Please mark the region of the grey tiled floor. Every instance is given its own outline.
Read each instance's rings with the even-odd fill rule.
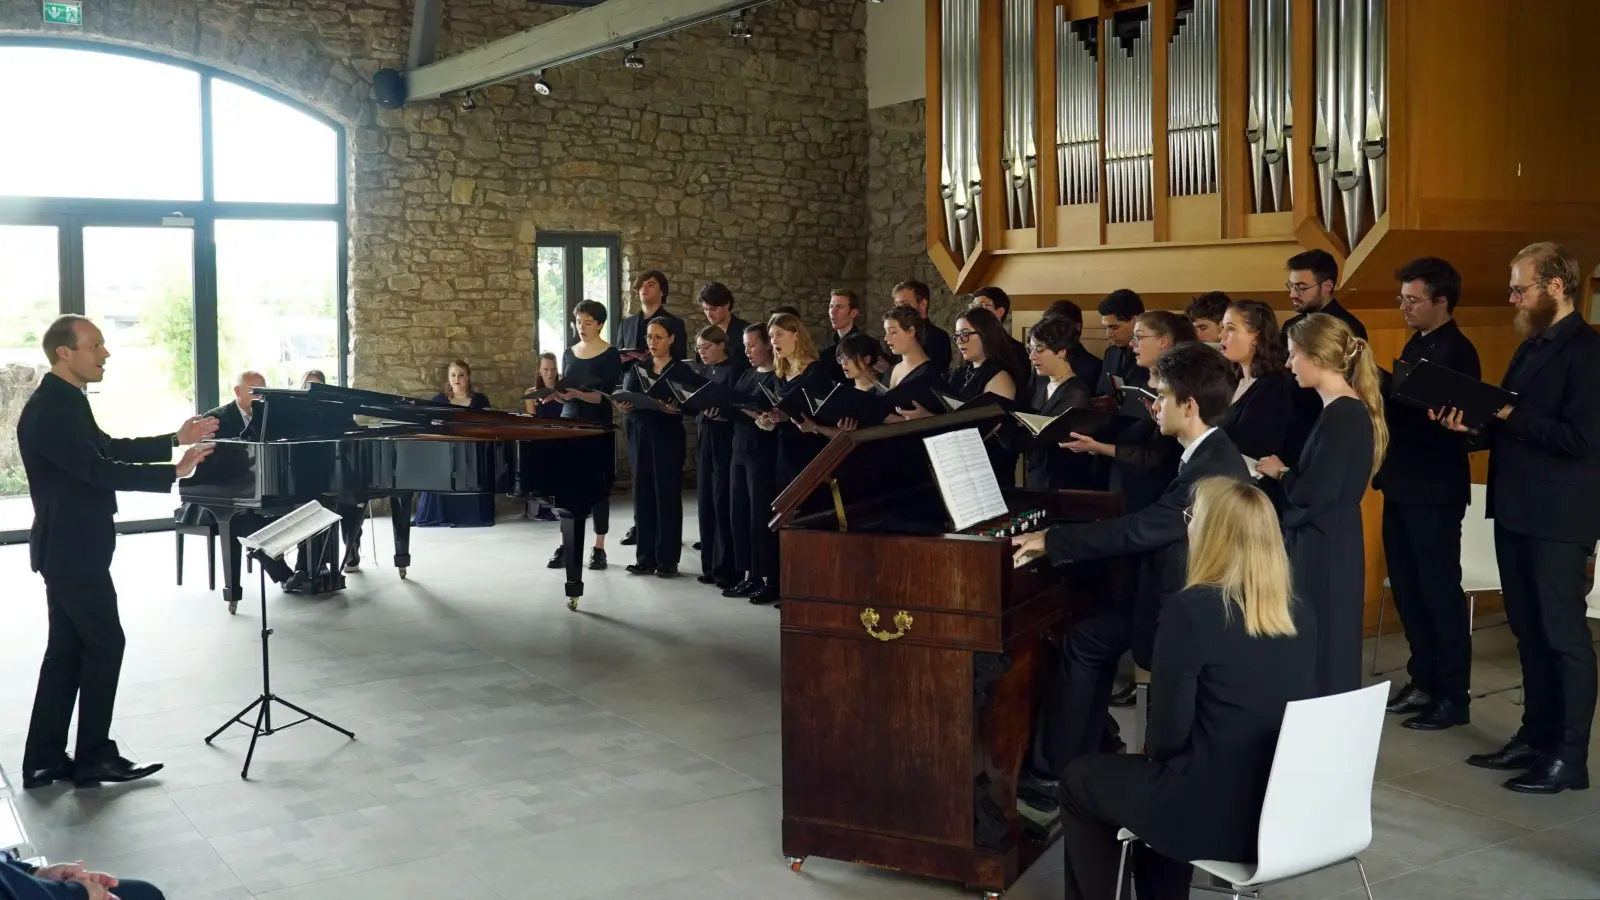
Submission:
[[[271,592],[274,687],[288,698],[354,729],[355,743],[308,723],[262,742],[248,783],[237,777],[246,739],[233,735],[207,747],[201,739],[259,691],[258,617],[253,596],[234,618],[204,588],[204,556],[192,539],[188,585],[173,586],[171,535],[126,536],[120,544],[116,572],[129,646],[114,730],[128,755],[169,764],[157,780],[84,792],[62,787],[21,795],[17,802],[41,852],[156,881],[175,899],[267,897],[280,900],[455,898],[929,898],[970,896],[956,887],[819,858],[794,875],[781,863],[777,614],[718,596],[687,577],[672,582],[628,577],[621,569],[632,553],[613,543],[611,571],[588,574],[589,595],[576,615],[565,608],[558,574],[543,568],[556,537],[553,525],[507,519],[490,529],[417,531],[410,581],[372,559],[341,596],[312,600]],[[1433,736],[1386,728],[1374,799],[1374,842],[1364,856],[1380,899],[1600,897],[1600,790],[1542,798],[1514,795],[1460,760],[1509,736],[1519,713],[1513,692],[1475,703],[1473,726]],[[28,571],[25,547],[0,547],[4,626],[0,633],[0,764],[16,773],[45,629],[42,585]],[[1481,690],[1516,680],[1510,640],[1503,625],[1478,632],[1475,678]],[[1272,896],[1316,900],[1360,887],[1353,871],[1335,870],[1286,884]],[[1061,896],[1060,849],[1037,865],[1008,896],[1024,900]],[[1391,637],[1382,647],[1387,664],[1402,662],[1404,644]],[[697,575],[698,556],[685,548],[684,570]]]

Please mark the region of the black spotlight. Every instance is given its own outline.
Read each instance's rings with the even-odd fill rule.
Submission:
[[[630,44],[623,62],[626,67],[632,69],[642,69],[646,66],[644,58],[638,51],[638,44]]]
[[[746,12],[742,10],[734,14],[733,19],[734,20],[729,32],[729,36],[739,39],[750,39],[753,35],[749,26]]]
[[[459,109],[463,112],[471,112],[477,108],[477,104],[473,92],[469,90],[464,96],[460,103]]]
[[[536,78],[533,85],[534,90],[539,94],[543,96],[549,96],[552,92],[552,87],[546,79],[541,71],[536,74]]]

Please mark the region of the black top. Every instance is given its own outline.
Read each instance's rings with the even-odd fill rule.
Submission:
[[[1135,512],[1154,502],[1166,491],[1176,474],[1182,447],[1174,438],[1162,434],[1156,421],[1149,417],[1148,411],[1140,404],[1141,418],[1137,419],[1117,437],[1111,471],[1110,488],[1124,495],[1124,511]]]
[[[691,358],[692,349],[689,343],[686,325],[682,319],[669,312],[663,303],[653,315],[646,316],[642,311],[625,318],[619,325],[616,344],[620,351],[645,351],[647,347],[645,342],[646,332],[649,322],[659,319],[663,320],[668,331],[674,338],[675,357],[686,360]]]
[[[84,391],[48,372],[22,409],[17,426],[17,439],[35,514],[30,535],[31,568],[49,578],[104,574],[108,569],[115,549],[116,491],[169,492],[177,474],[171,463],[174,435],[114,440],[99,429]]]
[[[236,402],[228,402],[205,413],[205,416],[216,418],[220,424],[214,437],[225,439],[239,438],[248,426],[243,413],[238,407]]]
[[[719,363],[700,366],[699,374],[709,380],[732,387],[737,381],[741,367],[733,360],[729,359]],[[730,428],[735,416],[746,419],[750,418],[736,409],[718,410],[718,419],[709,419],[704,411],[695,415],[700,429],[723,429]]]
[[[829,342],[820,351],[819,362],[832,380],[842,382],[847,381],[843,368],[837,361],[837,351],[844,338],[863,333],[860,328],[854,325],[842,337],[830,327],[829,332]]]
[[[964,401],[973,399],[983,394],[990,381],[1005,369],[999,360],[989,359],[977,366],[964,362],[950,375],[949,382],[956,399]]]
[[[469,403],[465,408],[472,409],[489,409],[490,403],[486,395],[478,392],[472,392]],[[432,402],[439,404],[451,405],[447,394],[441,392],[437,394],[432,398]]]
[[[652,358],[648,357],[625,367],[620,389],[640,393],[647,393],[644,376],[648,376],[653,383],[673,367],[683,363],[675,361],[671,362],[659,373],[655,372]],[[636,425],[655,425],[671,423],[681,431],[682,414],[662,411],[635,408],[629,415]]]
[[[1359,537],[1359,506],[1368,484],[1373,452],[1372,422],[1365,405],[1355,397],[1337,397],[1325,406],[1303,450],[1299,465],[1287,471],[1281,481],[1285,501],[1280,508],[1283,527],[1289,538],[1298,530],[1311,529],[1325,536],[1334,533],[1339,520],[1354,514]]]
[[[1133,610],[1132,652],[1137,665],[1150,669],[1156,626],[1163,598],[1184,588],[1187,572],[1187,523],[1184,512],[1191,506],[1194,484],[1205,477],[1224,476],[1248,482],[1249,473],[1240,452],[1220,428],[1203,437],[1190,458],[1157,501],[1139,511],[1108,520],[1053,526],[1046,531],[1046,550],[1054,565],[1119,556],[1131,556],[1139,558]]]
[[[1067,353],[1067,361],[1073,372],[1086,386],[1091,387],[1098,385],[1100,380],[1103,364],[1100,358],[1095,356],[1079,342],[1069,349]]]
[[[729,361],[736,370],[742,370],[749,367],[749,361],[744,347],[743,338],[744,331],[751,324],[733,315],[725,329],[726,339],[726,350]]]
[[[1242,454],[1255,459],[1276,456],[1291,467],[1297,462],[1299,447],[1290,445],[1289,439],[1297,412],[1297,392],[1301,390],[1288,372],[1257,378],[1228,409],[1219,427],[1226,431]]]
[[[1600,538],[1600,336],[1574,312],[1519,347],[1501,387],[1519,394],[1508,420],[1491,424],[1488,436],[1491,448],[1488,484],[1488,514],[1510,532],[1548,540],[1591,543]]]
[[[951,335],[926,318],[918,326],[919,343],[933,364],[936,372],[942,375],[951,369],[953,351]]]
[[[1313,427],[1323,408],[1321,398],[1314,389],[1300,388],[1296,384],[1297,392],[1294,396],[1296,405],[1296,415],[1288,439],[1291,446],[1302,447],[1306,442]],[[1283,343],[1287,350],[1289,328],[1315,312],[1327,314],[1346,322],[1357,336],[1363,339],[1367,339],[1367,332],[1363,324],[1334,298],[1329,300],[1321,309],[1300,313],[1285,322],[1282,328]]]
[[[1070,490],[1089,490],[1094,488],[1096,481],[1093,455],[1074,453],[1047,442],[1033,442],[1027,445],[1025,460],[1025,487],[1035,489]],[[1032,380],[1029,408],[1040,415],[1055,416],[1075,407],[1087,407],[1089,400],[1089,391],[1085,382],[1071,375],[1051,394],[1047,394],[1050,379],[1039,374]]]
[[[613,392],[622,380],[623,364],[619,350],[613,345],[590,359],[579,359],[570,347],[563,355],[561,383],[570,388]],[[613,423],[611,402],[604,397],[599,403],[589,403],[578,400],[568,400],[561,406],[561,418],[608,425]]]
[[[755,419],[742,411],[734,411],[728,416],[735,424],[733,451],[742,457],[751,454],[763,455],[775,452],[777,438],[775,432],[764,431],[756,424]],[[764,372],[749,367],[738,374],[734,387],[736,393],[759,400],[764,409],[767,405],[762,386],[777,393],[776,373],[771,371]]]
[[[1243,613],[1216,588],[1197,584],[1171,596],[1162,607],[1150,669],[1150,705],[1146,755],[1164,767],[1141,838],[1170,858],[1251,862],[1256,861],[1259,820],[1287,703],[1316,697],[1315,670],[1317,651],[1314,618],[1303,602],[1291,607],[1297,633],[1291,637],[1252,637],[1246,632]]]
[[[1372,485],[1385,493],[1385,502],[1466,505],[1470,502],[1470,469],[1466,436],[1448,430],[1428,418],[1427,410],[1385,398],[1385,419],[1390,434],[1386,458]],[[1452,319],[1426,335],[1416,331],[1405,345],[1399,359],[1414,364],[1424,359],[1476,379],[1482,377],[1477,350]]]
[[[1351,327],[1356,336],[1364,340],[1368,337],[1366,328],[1352,313],[1341,306],[1335,297],[1331,299],[1319,309],[1300,313],[1292,317],[1283,324],[1282,328],[1285,344],[1287,346],[1289,328],[1314,313],[1323,313],[1342,320]]]
[[[1114,390],[1110,380],[1113,375],[1121,377],[1128,383],[1143,386],[1146,382],[1148,377],[1144,370],[1137,365],[1137,358],[1131,348],[1113,345],[1107,348],[1102,364],[1100,373],[1095,383],[1095,396],[1103,396],[1112,394]]]

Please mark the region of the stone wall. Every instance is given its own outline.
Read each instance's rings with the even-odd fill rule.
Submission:
[[[853,0],[790,0],[757,9],[749,42],[728,38],[724,21],[645,43],[646,69],[626,70],[615,52],[549,71],[554,97],[540,97],[526,79],[478,92],[476,110],[464,113],[452,99],[381,111],[371,99],[371,78],[378,69],[403,65],[412,4],[398,0],[100,0],[86,8],[82,39],[133,46],[206,64],[278,90],[340,121],[349,136],[353,384],[379,390],[422,394],[437,390],[444,361],[457,356],[473,362],[476,382],[497,405],[510,405],[535,372],[531,259],[538,229],[619,233],[626,280],[646,268],[660,268],[672,279],[671,309],[697,322],[696,290],[710,279],[727,282],[750,318],[777,303],[795,304],[820,323],[829,287],[866,282],[866,195],[868,134],[864,64],[865,5]],[[450,0],[438,40],[440,55],[454,54],[570,11],[517,0]],[[0,4],[0,35],[41,32],[36,5]]]
[[[920,99],[869,110],[871,135],[867,203],[870,225],[868,233],[868,295],[872,331],[881,333],[880,313],[890,304],[892,287],[900,281],[917,278],[933,288],[930,315],[937,325],[949,330],[957,313],[966,306],[948,288],[926,251],[926,163],[925,100]]]

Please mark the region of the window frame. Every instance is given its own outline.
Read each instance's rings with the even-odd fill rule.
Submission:
[[[570,346],[575,337],[571,325],[577,304],[584,301],[582,269],[582,251],[586,248],[605,248],[608,252],[611,287],[604,336],[608,343],[614,344],[619,323],[625,313],[624,299],[630,291],[622,282],[621,235],[616,233],[577,231],[539,230],[536,234],[531,266],[533,277],[532,303],[533,307],[533,343],[538,352],[555,352],[538,344],[540,291],[538,255],[541,248],[560,247],[564,253],[564,317],[561,327],[566,339],[563,349]]]

